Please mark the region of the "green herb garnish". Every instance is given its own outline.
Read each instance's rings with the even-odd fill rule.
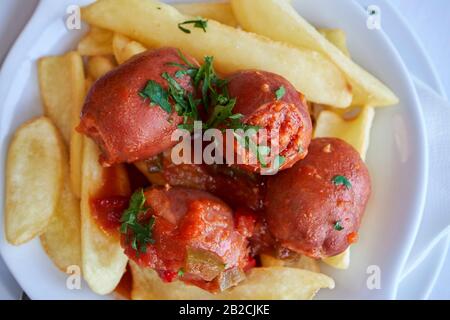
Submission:
[[[168,92],[158,83],[150,79],[147,83],[144,89],[138,93],[143,99],[149,99],[151,105],[159,105],[162,109],[168,113],[172,113],[172,107],[169,101]]]
[[[284,86],[282,86],[275,92],[276,98],[277,101],[282,99],[285,96],[286,90]]]
[[[182,22],[178,24],[178,28],[185,33],[190,34],[191,32],[191,30],[183,26],[187,25],[193,25],[194,28],[201,28],[205,33],[207,28],[208,22],[208,20],[201,19],[197,19],[195,20],[189,20]]]
[[[144,223],[138,219],[149,210],[145,205],[146,200],[143,189],[139,189],[131,197],[128,209],[123,214],[121,220],[122,223],[120,228],[120,232],[126,235],[127,243],[131,243],[131,247],[135,250],[137,255],[140,253],[146,253],[147,247],[150,244],[154,244],[154,240],[152,237],[152,231],[155,221],[154,217],[150,218],[147,223]]]
[[[334,225],[334,229],[338,231],[342,231],[344,228],[341,223],[341,220],[337,220],[339,221],[336,221]]]
[[[336,186],[340,185],[344,185],[347,189],[350,189],[352,186],[349,180],[345,177],[341,175],[336,175],[338,176],[333,177],[332,181]]]
[[[182,268],[180,268],[177,273],[178,277],[183,277],[185,273],[184,269]]]

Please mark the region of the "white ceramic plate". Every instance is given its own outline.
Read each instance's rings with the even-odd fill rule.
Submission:
[[[324,268],[324,272],[336,279],[336,289],[332,291],[321,291],[319,298],[352,299],[394,298],[396,291],[398,279],[416,234],[422,212],[427,182],[427,157],[425,136],[421,113],[415,91],[404,65],[395,49],[383,32],[366,29],[366,16],[356,4],[351,1],[319,0],[301,0],[293,2],[303,16],[317,26],[341,28],[347,32],[350,50],[355,60],[390,86],[401,99],[401,103],[395,107],[377,110],[368,157],[368,163],[373,182],[373,194],[362,225],[360,242],[352,248],[352,267],[345,272]],[[1,120],[0,138],[1,162],[0,191],[4,193],[4,162],[9,141],[15,129],[26,120],[41,113],[36,70],[36,61],[39,57],[51,54],[59,54],[71,49],[82,35],[84,31],[67,31],[63,24],[67,5],[75,3],[84,4],[90,0],[69,0],[59,1],[43,0],[31,21],[17,42],[6,61],[0,78]],[[56,269],[45,255],[37,239],[18,248],[6,244],[1,226],[0,243],[0,252],[16,279],[32,299],[86,299],[97,298],[84,283],[82,290],[70,291],[65,286],[67,277]],[[367,267],[376,265],[381,272],[381,288],[373,290],[367,288]],[[4,196],[0,204],[3,209]]]

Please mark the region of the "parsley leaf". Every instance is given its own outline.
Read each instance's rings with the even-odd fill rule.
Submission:
[[[147,83],[144,89],[138,93],[143,99],[150,99],[151,105],[154,104],[159,105],[162,109],[168,113],[172,113],[172,107],[169,101],[168,93],[158,82],[151,80],[147,82]]]
[[[284,86],[282,86],[275,92],[276,98],[277,101],[282,99],[285,95],[286,94],[286,90]]]
[[[178,28],[185,33],[190,34],[191,32],[191,30],[190,30],[183,26],[188,25],[193,25],[194,28],[201,28],[205,33],[207,28],[208,22],[208,20],[201,19],[197,19],[195,20],[189,20],[182,22],[178,24]]]
[[[145,201],[146,201],[143,189],[139,189],[131,197],[128,209],[123,214],[121,220],[122,223],[119,231],[127,236],[127,243],[131,243],[131,247],[135,250],[137,255],[140,253],[145,253],[148,245],[154,243],[154,239],[152,237],[152,231],[155,221],[154,217],[151,217],[148,223],[143,223],[138,219],[141,215],[146,213],[149,209],[145,207]]]
[[[340,175],[335,175],[337,176],[333,177],[332,181],[336,186],[340,185],[344,185],[347,189],[350,189],[352,186],[349,180],[344,176]]]
[[[334,229],[338,231],[342,231],[344,228],[341,223],[341,220],[337,220],[339,221],[336,221],[334,225]]]

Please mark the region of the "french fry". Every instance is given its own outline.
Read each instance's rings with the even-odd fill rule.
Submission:
[[[121,64],[128,60],[132,57],[147,50],[140,42],[134,41],[127,37],[116,32],[113,39],[113,47],[114,55],[118,64]]]
[[[123,34],[142,43],[148,47],[170,46],[180,48],[200,61],[207,55],[215,56],[215,66],[221,73],[228,74],[243,69],[257,69],[273,72],[281,75],[288,79],[299,91],[303,92],[308,100],[338,107],[346,107],[350,105],[352,98],[352,94],[347,82],[338,68],[321,54],[307,49],[296,48],[280,43],[272,41],[264,37],[249,33],[210,20],[206,31],[193,27],[191,33],[186,33],[178,28],[178,24],[193,18],[181,14],[175,8],[159,2],[148,0],[100,0],[89,6],[82,9],[82,18],[88,23]]]
[[[331,257],[324,258],[322,261],[330,266],[335,268],[337,269],[344,270],[348,269],[350,265],[351,251],[350,247],[348,247],[345,251],[338,255]]]
[[[387,106],[397,104],[399,100],[394,93],[377,79],[355,63],[337,48],[334,46],[311,25],[297,13],[297,12],[287,1],[267,0],[231,0],[233,11],[239,23],[245,30],[257,33],[268,37],[274,40],[284,42],[300,48],[308,48],[321,53],[328,57],[334,64],[340,68],[353,88],[353,105]],[[325,103],[336,107],[340,106],[331,104]]]
[[[66,144],[69,145],[72,131],[72,116],[75,109],[79,109],[80,100],[80,91],[83,98],[84,96],[84,70],[82,58],[77,52],[70,52],[62,56],[58,56],[41,58],[38,63],[38,70],[40,90],[44,106],[44,112],[55,124],[61,132]]]
[[[350,53],[347,47],[347,40],[346,35],[344,31],[340,29],[318,29],[318,30],[327,40],[333,44],[343,53],[348,57],[350,57]]]
[[[307,270],[318,273],[320,272],[320,268],[319,261],[308,257],[303,255],[302,254],[299,258],[286,260],[278,259],[272,256],[264,254],[261,254],[260,257],[261,263],[263,267],[285,267],[296,268],[300,269]]]
[[[99,78],[116,67],[116,64],[113,57],[111,56],[93,56],[88,59],[87,66],[87,71],[90,77],[95,80],[99,79]]]
[[[54,216],[44,232],[40,237],[41,243],[48,256],[61,271],[66,272],[68,267],[74,265],[81,266],[81,251],[80,216],[80,202],[73,193],[70,186],[69,163],[67,150],[64,150],[62,164],[63,178],[64,182]]]
[[[279,267],[265,268],[254,268],[248,274],[246,280],[235,287],[218,294],[213,294],[194,286],[187,285],[180,281],[176,281],[169,283],[164,283],[159,277],[155,271],[139,267],[136,263],[130,261],[131,270],[133,278],[132,299],[137,300],[210,300],[214,299],[221,300],[266,300],[270,299],[301,300],[312,299],[319,289],[324,288],[334,289],[334,281],[330,278],[322,274],[299,269]]]
[[[121,247],[119,238],[109,235],[99,227],[92,215],[90,203],[91,197],[93,197],[103,185],[103,170],[106,170],[98,163],[99,152],[98,148],[94,142],[88,138],[84,138],[82,181],[81,214],[81,237],[82,259],[82,270],[84,278],[92,290],[98,294],[107,294],[112,292],[119,282],[125,270],[128,260]],[[114,169],[118,169],[117,176],[122,186],[121,188],[124,195],[129,195],[130,192],[126,172],[124,168],[119,166]]]
[[[189,16],[200,17],[217,21],[223,24],[228,25],[237,28],[238,24],[235,18],[231,7],[228,2],[199,2],[197,3],[189,3],[175,4],[174,7],[182,13]]]
[[[373,107],[364,107],[359,115],[355,120],[349,121],[344,120],[337,114],[331,111],[325,110],[320,113],[317,122],[314,134],[315,137],[334,137],[342,139],[353,146],[360,154],[362,159],[365,159],[370,140],[370,134],[375,113]]]
[[[86,35],[79,43],[77,49],[80,54],[84,56],[110,55],[113,54],[112,42],[113,36],[113,32],[99,28],[94,26]]]
[[[8,151],[6,169],[6,194],[5,217],[5,231],[7,241],[14,245],[20,245],[43,233],[53,217],[60,198],[60,194],[63,183],[63,151],[64,143],[57,129],[47,117],[41,117],[25,123],[15,133]]]

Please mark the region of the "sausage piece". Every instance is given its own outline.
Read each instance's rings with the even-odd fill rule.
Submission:
[[[175,73],[181,68],[170,63],[185,64],[175,48],[162,48],[140,54],[108,73],[94,84],[87,96],[82,112],[80,125],[78,130],[90,137],[98,144],[102,153],[99,161],[105,166],[126,162],[132,162],[153,156],[175,145],[176,141],[171,141],[171,135],[183,120],[175,112],[172,100],[172,113],[170,114],[157,105],[151,106],[149,99],[143,98],[140,93],[151,79],[167,90],[169,84],[161,75],[166,72],[175,79],[186,92],[194,93],[191,77],[187,75],[176,77]],[[198,65],[193,58],[188,58],[192,64]]]
[[[245,116],[241,120],[246,124],[267,130],[267,136],[259,137],[267,140],[267,145],[276,150],[278,149],[278,154],[282,159],[276,169],[280,170],[290,168],[299,160],[306,156],[312,133],[312,125],[306,101],[303,95],[297,91],[287,80],[280,76],[269,72],[249,70],[238,72],[228,77],[228,90],[230,97],[236,98],[236,104],[232,112]],[[273,165],[274,157],[268,157],[266,164],[255,160],[255,155],[250,153],[249,157],[244,157],[242,166],[252,171],[260,172],[263,167]]]
[[[351,243],[355,241],[364,211],[371,192],[371,184],[368,169],[355,149],[344,141],[333,138],[321,138],[312,140],[308,156],[290,169],[268,179],[266,199],[266,217],[269,229],[272,234],[281,245],[293,251],[315,258],[322,258],[336,255],[344,251]]]
[[[136,254],[130,243],[123,241],[126,254],[143,266],[155,269],[165,281],[170,281],[176,278],[204,288],[213,291],[217,289],[213,284],[220,285],[216,281],[222,273],[228,270],[245,270],[249,260],[249,253],[247,237],[250,236],[246,226],[235,222],[232,211],[224,202],[207,192],[183,188],[170,188],[152,187],[145,192],[146,204],[149,209],[148,213],[154,217],[154,225],[152,229],[152,236],[154,243],[149,245],[145,253]]]

